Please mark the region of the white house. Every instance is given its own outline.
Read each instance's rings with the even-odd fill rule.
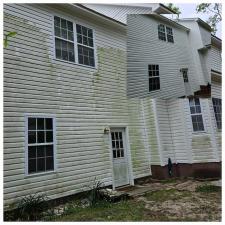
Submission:
[[[150,176],[158,178],[167,178],[167,162],[170,157],[174,166],[173,173],[179,176],[193,175],[199,169],[216,172],[220,171],[221,113],[220,81],[221,77],[220,60],[221,40],[213,36],[211,49],[215,47],[213,60],[217,65],[211,67],[216,85],[212,89],[216,100],[206,99],[152,99],[150,95],[144,98],[136,97],[130,97],[127,93],[127,28],[124,19],[127,13],[169,13],[168,9],[161,4],[152,4],[152,8],[135,6],[114,6],[118,13],[113,14],[112,5],[108,10],[100,5],[95,9],[86,5],[72,4],[4,4],[4,34],[14,31],[17,35],[9,39],[9,46],[4,49],[4,200],[5,210],[12,203],[29,194],[45,192],[50,199],[59,198],[84,191],[86,187],[95,177],[114,188],[124,185],[133,185],[135,179]],[[188,167],[189,174],[186,173],[185,167]],[[119,14],[119,19],[115,18]]]

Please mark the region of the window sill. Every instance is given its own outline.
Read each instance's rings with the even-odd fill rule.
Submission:
[[[195,135],[207,134],[207,131],[193,131],[192,133]]]
[[[30,178],[40,176],[49,175],[53,174],[57,174],[57,172],[55,169],[54,171],[42,172],[30,174],[25,174],[25,179],[28,178]]]
[[[97,70],[97,67],[95,67],[97,66],[93,67],[86,65],[81,64],[74,62],[72,62],[60,59],[54,58],[53,57],[53,61],[57,61],[70,64],[73,65],[79,66],[90,69],[95,70]]]

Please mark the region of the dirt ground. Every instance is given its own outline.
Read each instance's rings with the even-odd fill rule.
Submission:
[[[221,182],[199,181],[192,179],[179,180],[171,179],[170,180],[158,181],[151,180],[147,182],[135,185],[134,187],[126,188],[121,191],[130,194],[130,199],[114,203],[102,203],[94,207],[80,205],[76,203],[74,207],[69,206],[62,214],[50,219],[54,221],[221,221],[221,215],[222,211],[221,206],[222,199],[221,192]]]
[[[145,213],[159,217],[160,215],[165,216],[169,220],[181,220],[185,221],[189,220],[198,221],[221,221],[221,215],[222,211],[221,207],[222,197],[220,187],[214,190],[208,185],[213,185],[217,182],[190,180],[176,180],[171,182],[161,182],[149,183],[141,185],[143,187],[148,187],[151,191],[139,195],[134,198],[136,201],[145,203]],[[198,187],[202,187],[203,185],[203,189],[198,191]],[[210,188],[206,188],[204,189],[205,185]],[[134,194],[135,197],[135,191]]]

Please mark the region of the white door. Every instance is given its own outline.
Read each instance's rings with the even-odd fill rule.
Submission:
[[[112,149],[111,147],[112,154],[113,166],[114,182],[114,186],[117,187],[129,184],[129,177],[128,160],[126,146],[125,134],[124,129],[111,129],[111,143]]]

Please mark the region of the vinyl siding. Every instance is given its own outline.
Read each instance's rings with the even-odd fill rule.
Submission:
[[[214,46],[212,46],[211,51],[211,69],[216,70],[214,71],[222,72],[222,60],[221,56],[222,54],[222,50]]]
[[[140,100],[127,100],[126,89],[126,37],[125,32],[107,28],[91,21],[86,21],[77,14],[75,18],[64,11],[52,6],[21,4],[6,4],[4,8],[4,32],[16,31],[18,36],[10,39],[9,47],[4,50],[4,204],[7,205],[17,200],[22,196],[37,192],[45,192],[51,198],[61,197],[83,191],[95,177],[102,180],[106,184],[112,184],[112,174],[109,137],[102,131],[108,126],[128,127],[130,134],[132,163],[134,178],[143,176],[150,175],[149,160],[147,156],[149,150],[141,142],[150,142],[154,144],[153,161],[157,162],[157,141],[153,142],[156,136],[154,115],[150,114],[146,120],[151,132],[140,139],[144,129],[143,114],[138,110],[141,105]],[[56,119],[56,130],[57,150],[56,154],[57,168],[56,172],[34,176],[25,176],[25,113],[32,114],[39,114],[54,115]],[[52,19],[54,14],[71,18],[71,20],[87,24],[94,29],[98,65],[97,69],[92,69],[71,63],[63,62],[54,59],[53,30]],[[152,111],[152,103],[150,99],[145,107]],[[128,113],[133,109],[133,114]]]
[[[199,90],[199,82],[196,81],[195,71],[193,70],[187,34],[186,31],[179,29],[161,21],[146,15],[128,15],[127,40],[127,57],[128,69],[127,67],[128,75],[127,73],[128,93],[128,97],[145,97],[149,96],[153,98],[156,97],[166,99],[176,97],[186,96],[182,73],[180,71],[181,68],[188,68],[189,80],[192,92]],[[149,92],[148,69],[148,64],[154,64],[159,65],[160,86],[160,90],[157,90]],[[158,24],[161,23],[173,28],[174,43],[169,43],[158,39]]]

